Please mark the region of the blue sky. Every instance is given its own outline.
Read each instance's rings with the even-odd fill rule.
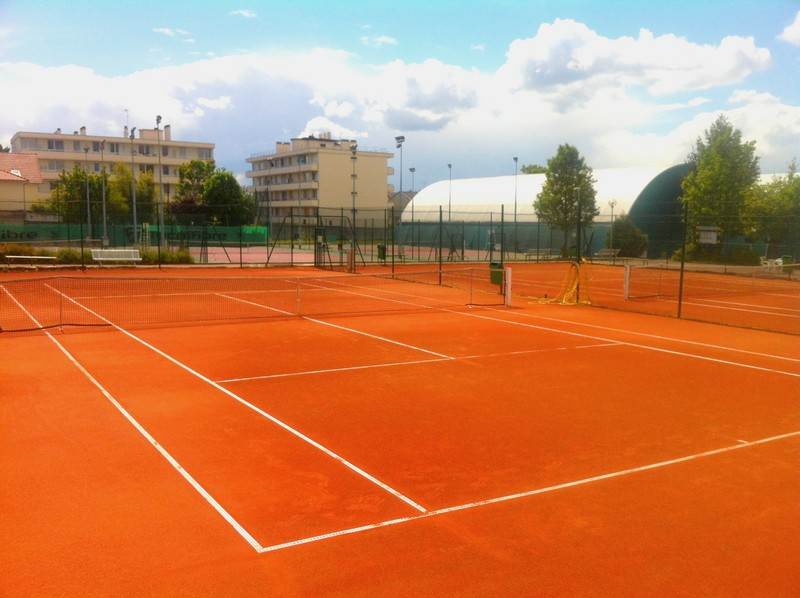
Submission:
[[[593,168],[670,165],[684,159],[695,140],[722,111],[756,145],[764,172],[784,171],[800,146],[800,4],[797,0],[690,0],[653,1],[603,0],[387,1],[187,1],[131,2],[0,0],[0,143],[7,145],[15,131],[87,130],[92,134],[121,135],[123,126],[154,127],[156,113],[173,128],[173,138],[214,142],[218,164],[242,176],[248,155],[272,150],[275,142],[322,131],[358,140],[360,146],[394,151],[394,135],[404,134],[404,188],[410,188],[408,167],[416,167],[416,188],[448,177],[447,164],[453,163],[453,178],[513,174],[513,155],[523,163],[545,163],[561,143],[575,144]]]

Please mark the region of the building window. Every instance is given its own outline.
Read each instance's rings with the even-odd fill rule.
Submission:
[[[162,146],[162,155],[163,157],[167,157],[169,154],[169,150],[168,146]]]
[[[139,154],[141,155],[150,156],[151,154],[151,146],[142,144],[140,144],[139,147]]]
[[[178,156],[181,158],[186,158],[187,156],[187,148],[185,147],[179,147],[178,150]]]
[[[210,149],[206,148],[198,148],[198,158],[202,160],[211,160],[212,158],[212,153]]]
[[[165,165],[163,165],[162,168],[162,175],[167,176],[169,175],[169,167]]]
[[[111,142],[113,143],[109,143],[109,149],[110,153],[115,154],[120,154],[122,150],[121,149],[121,145],[118,143]]]
[[[63,151],[64,147],[63,140],[48,140],[48,150],[55,151]]]
[[[51,160],[46,162],[46,170],[51,171],[60,171],[64,169],[65,165],[64,161],[60,160]]]
[[[39,147],[37,139],[23,138],[22,141],[22,150],[38,150]],[[48,142],[48,149],[53,149],[49,147],[50,142]]]

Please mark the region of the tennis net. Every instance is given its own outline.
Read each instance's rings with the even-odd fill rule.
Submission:
[[[54,328],[115,326],[127,328],[302,316],[311,317],[460,307],[478,305],[500,305],[507,302],[507,295],[500,294],[487,269],[467,268],[455,270],[285,278],[270,277],[248,278],[165,278],[75,277],[65,276],[5,281],[0,284],[0,332],[20,332]]]
[[[683,279],[682,295],[686,297],[721,296],[736,294],[758,294],[778,292],[800,293],[800,264],[791,264],[756,266],[744,266],[701,264],[685,264]],[[656,264],[625,265],[624,290],[624,299],[669,298],[678,297],[681,292],[681,281],[680,262],[661,262]]]

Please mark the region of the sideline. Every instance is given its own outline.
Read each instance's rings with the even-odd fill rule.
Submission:
[[[398,491],[373,476],[346,459],[272,415],[186,365],[132,333],[120,327],[104,317],[66,295],[54,289],[54,291],[60,294],[67,300],[77,305],[102,321],[106,322],[115,329],[131,339],[141,344],[175,365],[260,415],[329,456],[351,470],[417,510],[424,513],[426,509]]]

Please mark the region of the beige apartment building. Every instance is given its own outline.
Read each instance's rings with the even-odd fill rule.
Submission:
[[[332,139],[330,133],[317,137],[294,138],[289,142],[278,142],[273,153],[257,154],[245,160],[252,167],[245,175],[253,181],[250,189],[257,201],[261,219],[275,224],[290,217],[303,224],[313,224],[317,217],[342,211],[349,219],[354,209],[358,223],[370,218],[379,218],[390,206],[391,186],[387,180],[394,173],[387,163],[393,156],[391,152],[361,148],[352,140]]]
[[[62,170],[72,171],[76,165],[91,172],[101,172],[103,165],[109,172],[120,160],[133,168],[135,175],[152,171],[157,188],[161,184],[161,196],[167,203],[174,187],[179,181],[179,169],[181,165],[195,159],[214,160],[214,143],[179,141],[172,139],[170,124],[162,128],[142,129],[124,127],[122,136],[92,135],[83,127],[71,134],[65,134],[59,129],[52,133],[28,132],[18,132],[11,139],[12,154],[17,153],[35,154],[38,158],[41,181],[38,186],[36,201],[43,201],[49,198],[50,192],[55,188]]]

